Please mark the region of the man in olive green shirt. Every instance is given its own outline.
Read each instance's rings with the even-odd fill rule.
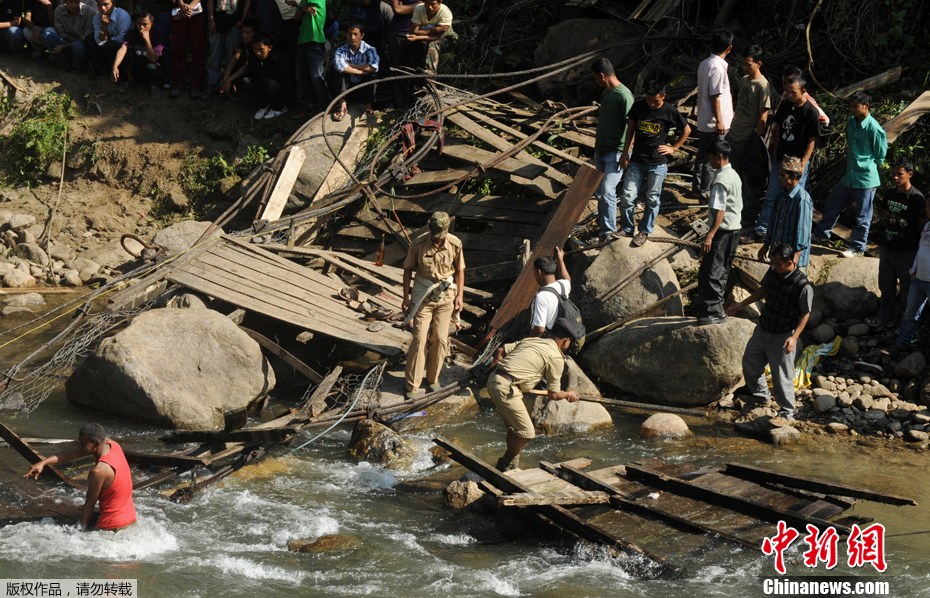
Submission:
[[[858,211],[849,248],[841,254],[845,257],[861,256],[865,252],[873,211],[875,192],[881,181],[878,172],[878,166],[884,161],[887,151],[886,132],[870,113],[871,97],[864,92],[858,91],[849,96],[850,115],[847,120],[847,173],[826,199],[821,221],[813,232],[815,238],[830,239],[833,227],[842,211],[851,203],[857,203]]]
[[[535,435],[535,429],[523,400],[523,391],[531,390],[543,377],[547,383],[547,400],[566,400],[574,403],[579,399],[575,392],[561,390],[561,379],[565,363],[564,352],[582,335],[574,322],[566,318],[558,318],[546,338],[528,337],[518,342],[505,345],[498,350],[495,369],[490,374],[486,387],[492,401],[507,427],[506,451],[497,463],[496,468],[502,471],[515,468],[520,452]]]
[[[300,0],[298,11],[301,16],[295,60],[295,75],[297,86],[297,96],[300,112],[295,116],[309,116],[326,109],[331,99],[324,77],[325,37],[323,30],[326,18],[326,0]]]
[[[595,194],[598,201],[598,240],[603,242],[617,237],[616,215],[617,205],[617,188],[623,177],[623,170],[620,164],[621,155],[626,133],[628,113],[633,103],[633,98],[629,89],[620,82],[610,61],[602,56],[592,63],[592,73],[596,84],[603,89],[599,110],[595,144],[594,165],[604,176]]]

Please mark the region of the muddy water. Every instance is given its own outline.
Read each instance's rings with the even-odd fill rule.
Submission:
[[[541,538],[505,541],[486,517],[445,509],[438,492],[423,481],[434,475],[455,475],[447,467],[433,468],[427,452],[434,433],[453,439],[490,461],[502,451],[502,434],[495,414],[485,411],[475,421],[442,427],[413,437],[419,456],[410,471],[398,473],[348,459],[344,451],[350,431],[339,430],[292,456],[277,456],[197,496],[190,504],[176,505],[148,492],[138,495],[139,525],[120,533],[80,532],[74,527],[32,522],[0,529],[0,578],[34,577],[139,578],[143,596],[333,596],[337,595],[414,596],[761,596],[762,579],[773,574],[771,562],[757,551],[713,547],[693,552],[680,563],[686,579],[644,581],[633,574],[637,564],[596,549],[564,547]],[[646,442],[634,435],[642,416],[614,412],[617,428],[591,436],[533,441],[524,456],[524,466],[588,455],[596,467],[654,456],[677,462],[723,463],[736,460],[800,474],[859,484],[919,499],[919,507],[891,507],[862,502],[853,512],[874,518],[887,526],[886,555],[890,570],[880,578],[890,582],[893,596],[930,596],[930,478],[927,452],[818,441],[781,449],[733,436],[727,426],[692,421],[695,437],[681,442]],[[30,416],[10,423],[24,436],[68,437],[88,416],[69,406],[59,391]],[[7,501],[20,487],[40,494],[41,486],[19,480],[25,464],[13,451],[0,447],[0,495]],[[288,539],[314,539],[325,534],[342,534],[357,541],[355,549],[323,554],[288,553]],[[103,419],[114,435],[132,446],[154,441],[160,430]],[[82,497],[70,491],[51,490],[49,495],[79,506]],[[789,573],[807,575],[796,550],[789,556]],[[850,574],[843,561],[831,574]],[[856,573],[875,575],[871,568]]]

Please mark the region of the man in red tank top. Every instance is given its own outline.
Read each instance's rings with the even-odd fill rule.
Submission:
[[[132,525],[136,520],[136,512],[132,497],[132,482],[130,469],[120,445],[113,440],[106,437],[104,429],[98,424],[88,424],[80,429],[78,437],[79,449],[69,452],[51,456],[33,465],[24,476],[38,478],[45,466],[68,462],[83,457],[93,455],[97,462],[89,472],[87,493],[80,522],[84,527],[114,531]],[[94,508],[99,499],[100,507],[95,519]]]

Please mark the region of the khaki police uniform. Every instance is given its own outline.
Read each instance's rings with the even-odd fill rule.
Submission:
[[[436,384],[448,349],[449,341],[449,328],[453,314],[456,289],[451,287],[442,292],[436,289],[425,297],[413,319],[412,339],[409,346],[406,360],[405,379],[406,388],[409,392],[419,389],[425,372],[428,384]],[[435,284],[454,278],[456,271],[466,269],[461,240],[451,234],[445,234],[442,245],[437,248],[429,235],[410,246],[402,268],[414,271],[412,305],[416,305],[416,298]]]
[[[531,439],[535,437],[535,430],[531,419],[523,400],[523,392],[532,389],[541,379],[545,379],[548,391],[561,392],[561,379],[565,364],[565,358],[554,339],[531,337],[504,346],[505,355],[491,374],[486,386],[491,399],[510,432],[520,438]]]

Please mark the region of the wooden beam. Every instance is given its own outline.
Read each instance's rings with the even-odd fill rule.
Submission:
[[[298,358],[270,339],[258,332],[242,326],[239,327],[262,347],[276,356],[313,382],[318,383],[323,380],[323,376],[321,375]]]
[[[45,458],[35,451],[12,430],[0,422],[0,435],[6,442],[32,465],[43,460]],[[43,470],[41,477],[46,480],[54,480],[62,482],[74,488],[83,490],[84,487],[68,476],[61,472],[58,468],[53,465],[47,465]]]
[[[891,69],[842,88],[834,92],[837,97],[845,99],[857,91],[864,91],[879,88],[896,82],[900,79],[902,71],[902,67],[898,66]]]
[[[542,505],[534,507],[529,507],[568,531],[582,538],[596,543],[614,547],[629,553],[645,556],[663,567],[672,568],[664,558],[640,547],[632,542],[608,532],[598,526],[585,521],[563,507],[556,505]],[[452,459],[482,477],[490,484],[507,493],[528,492],[528,487],[514,480],[474,455],[461,449],[442,438],[434,438],[434,443],[449,451]]]
[[[138,451],[124,450],[125,457],[128,463],[145,467],[182,467],[191,468],[197,466],[203,466],[207,463],[203,458],[180,454],[157,454]]]
[[[923,116],[930,113],[930,91],[925,91],[901,112],[896,116],[883,124],[886,134],[888,144],[894,143],[899,136],[911,127]]]
[[[363,149],[369,135],[368,115],[355,119],[355,125],[338,154],[341,161],[351,168],[356,168],[360,159],[364,156]],[[314,199],[325,197],[341,189],[351,182],[351,177],[339,163],[339,161],[334,161],[333,165],[326,177],[322,182],[314,195]]]
[[[490,324],[491,331],[501,330],[515,318],[522,310],[527,308],[538,290],[538,285],[535,279],[532,264],[536,258],[545,255],[551,255],[556,246],[561,247],[576,224],[603,177],[602,173],[589,166],[585,166],[580,168],[572,185],[565,193],[543,234],[535,245],[534,251],[520,275],[509,291]]]
[[[478,111],[466,111],[467,115],[488,125],[498,129],[502,132],[518,138],[525,138],[527,135]],[[555,156],[563,159],[579,166],[591,164],[564,151],[537,140],[532,142],[532,145]]]
[[[297,180],[306,157],[304,150],[299,145],[295,145],[290,148],[284,165],[275,183],[268,201],[260,215],[258,220],[274,221],[280,218],[292,190]]]
[[[860,487],[828,482],[817,479],[781,473],[770,469],[735,463],[728,463],[723,473],[758,483],[771,483],[793,488],[826,494],[832,494],[900,506],[908,505],[917,506],[916,500],[891,494],[878,492]]]
[[[809,523],[816,525],[822,529],[833,526],[840,533],[850,534],[850,527],[816,517],[807,517],[740,496],[719,492],[699,485],[693,482],[671,477],[651,469],[634,465],[626,465],[626,478],[662,490],[723,507],[767,521],[776,522],[783,519],[789,525],[802,529]]]
[[[479,176],[486,169],[496,170],[507,175],[514,175],[528,179],[533,179],[541,175],[546,171],[546,167],[531,163],[515,158],[505,158],[501,160],[501,155],[490,151],[463,144],[449,144],[444,147],[443,156],[449,157],[472,164],[480,169]],[[486,166],[493,162],[498,162],[493,166]]]
[[[305,403],[297,408],[295,415],[308,414],[312,417],[316,417],[324,411],[326,407],[326,400],[333,387],[338,380],[343,370],[342,365],[336,365],[323,379]]]
[[[498,496],[498,506],[515,506],[568,505],[572,506],[577,505],[606,504],[610,503],[610,497],[607,493],[600,491],[580,491],[572,493],[540,493],[528,492]]]

